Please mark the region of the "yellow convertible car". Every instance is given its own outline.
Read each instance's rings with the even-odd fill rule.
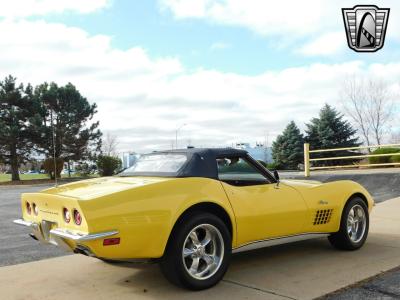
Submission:
[[[220,281],[227,270],[232,252],[236,252],[316,237],[327,236],[333,246],[340,249],[353,250],[360,248],[367,238],[369,226],[369,215],[374,203],[369,193],[360,185],[351,181],[341,181],[326,183],[311,181],[280,180],[277,172],[272,173],[242,150],[226,148],[222,149],[190,149],[156,152],[141,156],[132,167],[113,177],[91,179],[44,190],[38,193],[22,194],[22,218],[13,222],[32,228],[31,236],[40,241],[57,245],[78,253],[106,260],[132,260],[141,259],[158,261],[166,278],[175,284],[194,290],[209,288]]]

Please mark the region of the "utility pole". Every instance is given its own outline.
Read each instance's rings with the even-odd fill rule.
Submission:
[[[268,148],[269,137],[269,133],[268,131],[264,131],[264,136],[265,140],[264,142],[265,148]]]

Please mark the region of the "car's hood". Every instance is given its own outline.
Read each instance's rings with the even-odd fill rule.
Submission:
[[[103,196],[105,195],[143,186],[169,180],[172,178],[150,177],[120,177],[116,176],[114,177],[105,177],[86,180],[75,182],[44,190],[42,193],[52,194],[56,194],[61,196],[77,198],[84,200]]]

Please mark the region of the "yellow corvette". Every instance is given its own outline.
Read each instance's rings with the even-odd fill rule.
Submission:
[[[22,194],[22,218],[13,222],[31,227],[32,237],[43,242],[55,244],[72,251],[106,260],[123,260],[152,259],[158,261],[165,276],[173,283],[191,289],[203,289],[211,287],[220,281],[228,268],[231,253],[316,237],[327,236],[332,245],[339,249],[352,250],[360,248],[367,238],[369,226],[369,215],[374,203],[369,193],[360,185],[351,181],[341,181],[326,183],[311,181],[279,180],[278,173],[272,173],[248,155],[246,151],[227,148],[223,149],[191,149],[157,152],[142,156],[134,165],[117,176],[93,179],[68,184],[34,193]]]

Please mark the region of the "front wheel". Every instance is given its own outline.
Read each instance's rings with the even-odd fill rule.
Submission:
[[[206,213],[199,213],[187,216],[177,227],[173,232],[168,244],[164,255],[160,263],[161,270],[167,279],[174,284],[194,290],[202,290],[213,286],[219,282],[223,277],[228,267],[231,254],[231,235],[225,224],[219,218],[212,214]]]
[[[367,206],[363,200],[359,197],[355,197],[348,202],[345,207],[342,214],[340,229],[337,233],[335,233],[328,237],[331,244],[335,247],[339,249],[348,250],[355,250],[361,248],[365,242],[368,235],[369,227],[369,215]]]

